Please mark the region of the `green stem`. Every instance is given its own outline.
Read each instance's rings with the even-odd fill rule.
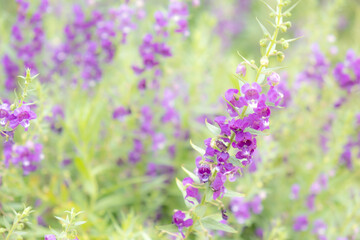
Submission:
[[[9,240],[10,238],[10,237],[20,221],[22,217],[22,214],[20,217],[16,219],[16,220],[13,224],[7,235],[6,239],[4,240]]]
[[[281,0],[277,7],[276,24],[276,28],[274,33],[273,34],[270,42],[265,55],[263,56],[268,57],[269,57],[271,52],[271,50],[276,43],[278,35],[280,29],[280,25],[282,20],[282,12],[281,14],[282,7]],[[255,82],[257,82],[261,73],[262,69],[263,69],[264,65],[261,65],[258,69],[255,80]]]

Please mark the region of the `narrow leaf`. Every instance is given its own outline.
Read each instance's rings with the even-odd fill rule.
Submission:
[[[202,223],[205,228],[213,230],[219,230],[232,233],[237,233],[237,231],[233,228],[228,225],[224,224],[221,223],[211,218],[205,218],[201,220]]]
[[[283,13],[285,14],[286,13],[290,13],[300,2],[302,0],[300,0],[297,2],[292,6]]]
[[[205,123],[207,127],[210,131],[211,132],[217,136],[221,134],[221,130],[220,128],[213,125],[209,123],[208,123],[207,119],[205,119]]]
[[[227,189],[224,195],[224,197],[231,197],[229,198],[238,197],[244,197],[245,195],[245,194],[237,192],[230,190]]]
[[[167,224],[169,225],[156,226],[156,230],[157,229],[161,231],[173,233],[178,232],[178,228],[173,224]]]
[[[260,1],[265,4],[272,12],[276,14],[276,11],[269,5],[264,1],[262,0]]]
[[[205,153],[205,150],[199,147],[192,143],[191,139],[190,142],[190,143],[193,149],[200,153],[202,155],[206,154]]]
[[[285,42],[289,42],[287,43],[292,42],[298,40],[304,37],[305,36],[301,36],[296,38],[285,40]]]
[[[271,36],[269,32],[261,22],[260,22],[258,18],[256,18],[256,19],[260,26],[265,36],[266,35]]]
[[[188,170],[183,166],[182,167],[182,168],[185,172],[186,173],[190,176],[188,177],[191,177],[195,183],[200,183],[199,178],[198,176],[197,176],[193,173]]]

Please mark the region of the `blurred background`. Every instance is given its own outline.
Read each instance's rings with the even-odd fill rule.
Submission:
[[[79,239],[169,239],[168,235],[160,232],[155,226],[170,224],[174,209],[186,209],[184,201],[174,179],[186,177],[181,166],[194,170],[197,153],[189,145],[190,139],[199,146],[210,136],[205,125],[205,119],[212,124],[215,116],[226,115],[226,104],[223,97],[227,89],[240,87],[234,74],[236,67],[243,60],[238,53],[250,60],[261,58],[259,42],[263,37],[257,18],[270,30],[270,9],[261,0],[132,1],[106,1],[0,0],[0,67],[1,97],[2,102],[15,102],[14,90],[21,91],[17,76],[24,75],[26,67],[38,76],[27,99],[38,116],[27,131],[20,129],[15,133],[14,144],[3,143],[0,170],[0,227],[6,226],[14,217],[11,208],[20,211],[25,203],[35,209],[23,233],[23,239],[41,239],[50,232],[49,227],[59,230],[61,226],[54,216],[64,216],[64,211],[72,208],[84,212],[79,218],[87,222],[77,229]],[[227,223],[237,230],[236,234],[214,231],[212,239],[342,239],[354,240],[360,238],[360,169],[360,73],[360,0],[303,0],[292,10],[290,30],[280,36],[286,39],[299,38],[284,49],[285,59],[280,64],[274,60],[269,65],[280,66],[281,83],[279,87],[284,96],[279,109],[272,109],[269,136],[259,137],[256,156],[251,164],[243,169],[243,175],[230,185],[230,189],[245,193],[244,200],[224,199],[229,217]],[[32,154],[38,154],[34,169],[26,172],[21,162]],[[159,44],[156,58],[145,59],[150,41]],[[345,69],[341,72],[347,76],[346,80],[336,72],[340,62]],[[161,14],[168,17],[168,25],[163,28]],[[26,146],[28,153],[19,153],[18,146]],[[34,150],[35,144],[42,144],[41,153]],[[219,214],[219,209],[208,209],[209,213]],[[277,1],[264,1],[274,8]],[[201,234],[189,239],[202,239]]]

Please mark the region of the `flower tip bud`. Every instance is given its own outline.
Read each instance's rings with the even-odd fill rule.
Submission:
[[[283,42],[282,45],[283,49],[287,49],[289,47],[289,43],[287,42]]]
[[[11,104],[10,107],[11,111],[14,111],[16,109],[16,105],[15,104]]]
[[[246,73],[246,66],[242,63],[241,63],[237,66],[236,71],[236,73],[241,75],[241,76],[245,77]]]
[[[285,25],[281,25],[280,28],[280,29],[282,32],[286,32],[287,31],[287,27]]]
[[[261,47],[265,47],[267,42],[267,39],[261,39],[259,43]]]
[[[267,67],[269,63],[269,61],[268,57],[264,56],[263,56],[260,61],[260,64],[263,66]]]
[[[279,51],[277,54],[277,59],[280,63],[281,62],[283,61],[285,57],[284,53]]]
[[[21,231],[24,227],[24,224],[23,223],[19,223],[17,226],[17,230]]]

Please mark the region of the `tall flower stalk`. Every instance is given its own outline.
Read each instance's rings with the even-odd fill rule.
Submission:
[[[284,40],[284,38],[278,39],[281,32],[285,32],[291,26],[291,22],[284,22],[284,18],[291,16],[290,12],[296,5],[289,7],[290,1],[278,0],[275,10],[265,2],[265,4],[271,11],[270,16],[274,18],[272,25],[274,29],[272,35],[258,19],[258,22],[265,36],[260,40],[261,56],[258,66],[254,60],[249,61],[240,55],[244,61],[237,67],[235,76],[239,81],[239,89],[228,89],[225,93],[225,100],[227,104],[227,110],[230,117],[221,116],[214,119],[218,126],[213,125],[206,122],[208,128],[214,136],[205,140],[205,149],[191,143],[192,147],[201,154],[196,160],[196,168],[193,173],[183,168],[189,176],[181,181],[177,179],[177,185],[182,192],[189,211],[176,210],[173,216],[173,224],[177,227],[178,233],[170,226],[163,226],[159,229],[172,235],[186,239],[193,234],[211,237],[211,230],[218,230],[235,233],[237,231],[226,224],[228,217],[223,203],[220,199],[224,197],[242,197],[241,193],[231,191],[224,186],[227,181],[235,181],[242,172],[243,168],[252,162],[254,152],[257,147],[257,136],[266,134],[265,130],[269,129],[269,120],[271,113],[271,107],[277,107],[284,95],[276,88],[280,81],[280,76],[275,72],[280,67],[269,67],[270,61],[275,56],[280,63],[284,58],[284,53],[276,48],[281,45],[283,49],[288,49],[289,43],[297,39]],[[211,206],[216,206],[221,212],[221,218],[217,215],[206,215],[207,209]],[[289,8],[284,11],[285,6]]]

